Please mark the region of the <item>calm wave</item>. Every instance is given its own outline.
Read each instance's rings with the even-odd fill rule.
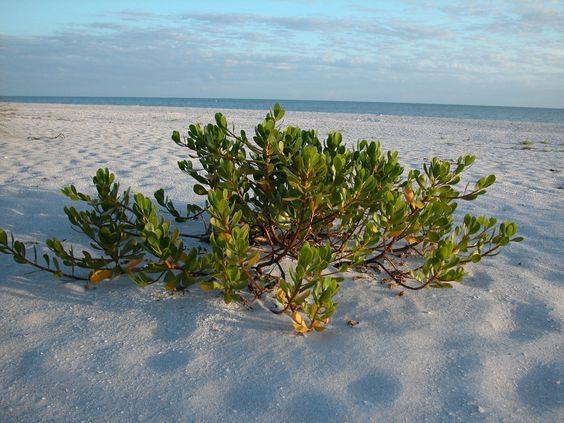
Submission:
[[[295,111],[362,114],[453,118],[520,121],[556,123],[564,123],[564,109],[486,106],[451,105],[404,103],[364,102],[340,101],[286,100],[242,99],[211,99],[189,98],[156,98],[134,97],[60,97],[0,96],[0,101],[12,102],[100,105],[153,106],[184,107],[236,109],[268,110],[278,101],[286,110]]]

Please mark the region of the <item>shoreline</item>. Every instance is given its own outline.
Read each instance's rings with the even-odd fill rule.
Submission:
[[[50,104],[96,106],[188,108],[206,109],[237,110],[265,110],[271,108],[278,101],[287,111],[294,112],[335,113],[349,115],[361,115],[445,118],[496,121],[531,122],[564,124],[564,109],[540,107],[467,105],[418,103],[376,102],[348,101],[287,100],[239,99],[202,99],[180,98],[124,97],[20,97],[34,99],[30,101],[7,100],[0,97],[0,103],[35,104]]]
[[[535,131],[550,132],[557,138],[560,131],[564,131],[564,123],[529,121],[484,119],[453,117],[429,116],[417,116],[386,114],[356,113],[313,111],[287,111],[283,122],[283,126],[298,125],[303,129],[318,129],[314,122],[321,121],[324,133],[331,131],[339,131],[337,123],[335,127],[327,126],[331,121],[362,125],[380,122],[390,125],[397,125],[418,123],[431,126],[438,124],[444,126],[449,124],[460,125],[466,125],[470,128],[479,130],[481,126],[485,126],[489,129],[506,127],[531,134]],[[153,113],[163,115],[167,121],[180,122],[182,129],[193,123],[199,123],[203,125],[214,121],[214,115],[218,112],[223,114],[230,122],[230,117],[234,118],[234,123],[243,123],[244,127],[235,129],[246,129],[248,134],[265,116],[271,109],[274,104],[268,109],[236,109],[216,107],[155,106],[139,105],[72,104],[50,103],[24,103],[0,102],[0,114],[3,108],[8,109],[14,108],[33,109],[38,113],[58,110],[62,112],[77,110],[97,110],[102,113],[112,111],[118,116],[130,113],[136,114]],[[195,116],[203,120],[190,120],[190,116]],[[308,127],[303,124],[307,121],[311,122]],[[175,118],[166,118],[167,114]],[[183,119],[179,114],[186,115]]]

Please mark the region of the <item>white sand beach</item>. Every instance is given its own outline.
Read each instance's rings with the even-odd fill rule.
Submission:
[[[560,422],[564,420],[564,128],[562,124],[295,112],[286,112],[285,124],[317,129],[321,135],[337,129],[350,144],[360,139],[380,140],[384,150],[397,150],[405,167],[418,167],[435,155],[450,160],[467,153],[478,156],[469,177],[497,174],[497,183],[475,202],[461,202],[458,212],[489,215],[517,222],[525,240],[502,250],[501,254],[469,267],[469,276],[450,290],[425,290],[400,296],[373,277],[345,280],[337,299],[339,306],[326,332],[297,337],[287,316],[274,314],[257,303],[253,310],[225,304],[220,296],[193,288],[184,295],[169,296],[159,285],[141,289],[126,278],[104,282],[94,289],[84,290],[84,283],[64,283],[47,274],[14,263],[9,256],[0,256],[0,421],[5,422],[291,422]],[[204,201],[192,192],[192,182],[175,164],[187,154],[169,139],[173,130],[184,130],[190,123],[210,123],[217,109],[0,103],[0,226],[24,241],[43,241],[55,237],[79,244],[85,240],[71,230],[62,208],[71,203],[58,190],[71,183],[81,190],[92,193],[91,179],[98,167],[109,167],[124,186],[150,195],[161,186],[176,203]],[[221,110],[236,127],[251,132],[267,111]],[[345,324],[352,318],[360,323],[353,328]]]

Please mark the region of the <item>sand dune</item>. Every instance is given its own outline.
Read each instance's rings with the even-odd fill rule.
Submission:
[[[381,140],[384,149],[399,150],[401,162],[412,168],[436,155],[452,160],[467,152],[478,156],[469,176],[496,173],[498,182],[475,202],[461,204],[461,210],[516,221],[526,240],[473,267],[465,282],[451,290],[427,290],[398,297],[372,277],[346,281],[338,298],[340,305],[327,332],[301,337],[294,335],[287,319],[258,306],[250,311],[234,305],[226,306],[220,297],[197,290],[171,298],[157,286],[141,290],[125,279],[105,283],[91,291],[78,284],[66,284],[0,257],[0,421],[188,421],[407,422],[422,421],[561,422],[564,415],[564,249],[564,124],[288,112],[284,123],[318,129],[321,134],[338,129],[351,144],[361,138]],[[161,187],[178,202],[202,201],[192,193],[191,182],[175,165],[185,153],[170,140],[171,133],[192,123],[212,121],[216,110],[153,107],[81,106],[0,103],[0,226],[28,241],[57,237],[82,242],[69,228],[62,207],[69,203],[57,190],[72,182],[81,190],[90,191],[91,177],[99,166],[112,169],[124,185],[148,194]],[[225,110],[228,121],[249,132],[266,112]],[[350,318],[361,322],[352,329],[345,324]]]

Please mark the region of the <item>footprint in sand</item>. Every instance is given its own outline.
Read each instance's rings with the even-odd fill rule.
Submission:
[[[183,369],[191,361],[191,355],[184,351],[170,350],[151,356],[147,361],[147,365],[152,369],[158,372],[163,373],[174,372]]]
[[[519,303],[512,312],[515,327],[509,336],[520,341],[529,341],[539,338],[548,333],[555,332],[559,332],[561,329],[559,321],[551,318],[549,311],[544,303],[539,301],[528,303]]]
[[[517,392],[520,400],[528,407],[538,412],[552,411],[564,406],[564,362],[550,364],[542,364],[528,372],[518,383]]]
[[[402,388],[398,379],[390,374],[379,370],[356,380],[349,384],[348,389],[349,393],[353,395],[357,400],[380,407],[388,406],[392,404],[398,396]]]

